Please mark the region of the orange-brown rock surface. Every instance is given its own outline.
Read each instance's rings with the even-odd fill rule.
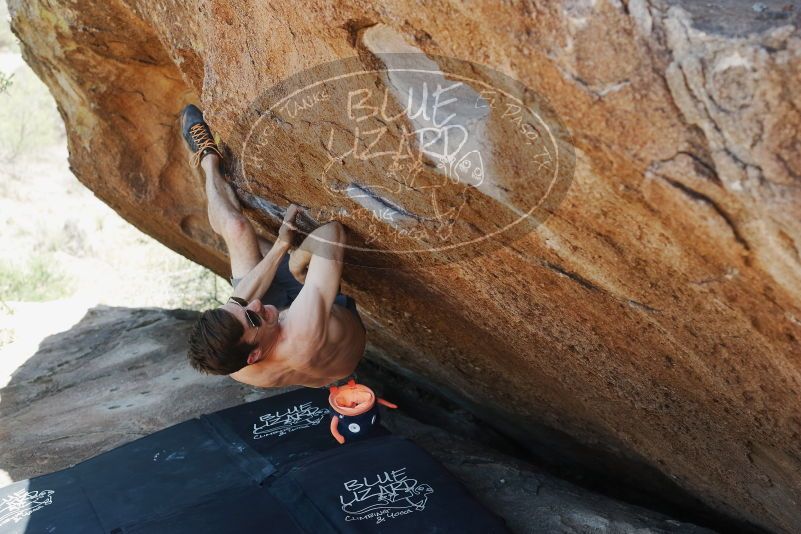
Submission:
[[[53,92],[67,126],[72,166],[77,177],[126,219],[174,249],[226,276],[225,247],[207,224],[202,179],[190,168],[175,122],[181,107],[197,101],[225,146],[230,173],[250,216],[267,236],[276,229],[275,208],[300,202],[312,219],[339,218],[349,226],[353,243],[368,244],[393,268],[366,268],[374,255],[354,250],[345,280],[364,310],[375,358],[419,376],[466,403],[540,453],[565,454],[563,435],[629,465],[649,465],[720,512],[778,531],[797,532],[801,526],[801,348],[801,142],[801,40],[798,5],[784,2],[693,2],[633,0],[575,0],[496,3],[357,1],[343,3],[164,0],[9,0],[13,27],[22,41],[25,57]],[[505,87],[505,75],[522,83],[524,103],[547,99],[542,115],[558,134],[550,148],[562,147],[562,190],[532,212],[543,196],[541,177],[498,109],[476,117],[484,156],[481,179],[465,186],[426,156],[413,184],[387,173],[380,159],[337,160],[325,132],[365,142],[366,131],[339,120],[344,105],[330,100],[292,115],[268,107],[284,93],[270,88],[310,67],[346,57],[375,69],[387,52],[421,52],[441,67],[449,56],[489,67],[487,71],[458,63],[442,78],[471,77],[464,89],[481,93],[478,80]],[[400,253],[447,237],[398,230],[433,228],[465,240],[520,219],[515,231],[465,253],[444,247],[430,253]],[[413,131],[420,117],[402,116],[375,147],[403,138],[401,124]],[[402,88],[408,79],[374,78],[375,87]],[[270,134],[252,144],[254,123]],[[433,220],[460,220],[456,227],[431,226]],[[439,176],[439,198],[432,203],[429,189]]]

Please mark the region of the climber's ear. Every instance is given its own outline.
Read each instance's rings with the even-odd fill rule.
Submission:
[[[263,354],[261,348],[256,348],[249,353],[247,360],[247,365],[251,365],[257,362],[262,359]]]

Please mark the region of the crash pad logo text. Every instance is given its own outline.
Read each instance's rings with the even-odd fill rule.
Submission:
[[[434,491],[430,485],[421,482],[405,473],[407,468],[403,467],[392,471],[380,473],[373,476],[350,480],[343,484],[345,493],[339,496],[342,508],[345,513],[345,521],[375,520],[376,525],[411,513],[424,511],[429,497]]]
[[[20,490],[0,499],[0,526],[12,521],[16,523],[40,509],[53,503],[54,490],[38,490],[30,491]]]
[[[284,411],[278,411],[266,414],[260,417],[261,424],[255,423],[253,429],[253,439],[259,439],[271,436],[282,436],[288,433],[318,425],[330,412],[327,408],[320,408],[311,404],[311,401],[303,404],[294,406]]]

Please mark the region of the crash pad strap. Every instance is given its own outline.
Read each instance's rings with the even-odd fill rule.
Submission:
[[[291,478],[283,477],[271,480],[267,488],[271,495],[279,501],[292,516],[295,521],[305,530],[317,534],[338,534],[339,532],[325,517],[306,495],[301,486]]]
[[[266,458],[255,450],[247,443],[216,413],[202,415],[199,419],[206,429],[215,439],[225,443],[231,459],[236,462],[251,479],[258,484],[262,484],[264,480],[276,472],[275,466]]]

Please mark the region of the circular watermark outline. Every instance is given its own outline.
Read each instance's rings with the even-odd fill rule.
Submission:
[[[409,249],[392,250],[345,244],[347,249],[369,254],[394,255],[417,255],[462,249],[488,241],[507,232],[525,221],[529,222],[527,234],[547,219],[564,198],[571,184],[575,167],[575,156],[571,135],[546,100],[515,79],[488,67],[464,60],[419,54],[383,54],[380,67],[366,69],[360,58],[354,57],[322,64],[300,72],[278,83],[254,100],[247,116],[258,115],[252,122],[242,143],[241,174],[247,192],[255,197],[254,184],[261,184],[248,169],[248,154],[255,142],[254,137],[260,134],[259,129],[269,119],[285,124],[289,121],[278,113],[286,104],[304,93],[311,93],[313,89],[360,76],[373,76],[385,81],[393,74],[429,75],[465,85],[475,93],[475,88],[483,88],[514,102],[536,120],[547,135],[554,153],[553,161],[554,165],[545,193],[531,207],[509,223],[484,235],[450,244]],[[496,83],[490,83],[477,75],[467,76],[442,67],[455,63]],[[410,67],[386,67],[387,62],[408,62],[415,64],[421,61],[434,65],[430,68]],[[549,117],[548,121],[522,98],[527,95],[532,96],[537,108]],[[335,71],[344,66],[345,72],[316,78],[313,73]],[[510,84],[522,96],[517,96],[508,88],[501,88]],[[337,244],[315,235],[310,235],[324,243]],[[489,248],[498,248],[508,243],[496,242]],[[269,210],[274,217],[281,208]],[[426,152],[418,146],[421,158]],[[349,70],[350,62],[357,69]],[[536,210],[541,210],[540,216],[535,216]],[[304,83],[298,87],[294,87],[299,81]],[[411,134],[417,134],[419,130],[412,130]],[[492,109],[494,104],[490,103],[488,109]],[[541,131],[534,128],[537,135]],[[300,229],[301,233],[310,234]],[[549,201],[550,205],[543,209]]]

